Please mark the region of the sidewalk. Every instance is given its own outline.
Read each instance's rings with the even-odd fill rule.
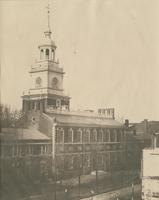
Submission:
[[[121,189],[120,189],[105,193],[93,196],[94,197],[84,198],[81,200],[105,200],[118,199],[116,198],[121,199],[131,199],[132,195],[132,187],[126,187]],[[141,186],[139,183],[138,185],[134,185],[134,196],[140,196],[141,192]]]

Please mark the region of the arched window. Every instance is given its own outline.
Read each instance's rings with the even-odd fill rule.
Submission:
[[[78,155],[77,155],[73,157],[73,168],[76,169],[80,169],[81,165],[82,165],[82,161],[80,156]]]
[[[45,50],[41,49],[40,54],[40,59],[42,60],[44,57],[44,51]]]
[[[65,169],[72,169],[73,167],[73,156],[67,155],[66,157],[65,155],[64,161],[64,165]]]
[[[72,143],[72,140],[73,130],[74,129],[70,128],[65,132],[64,137],[64,142],[67,143]]]
[[[89,142],[90,134],[90,130],[88,129],[84,129],[83,132],[83,138],[82,136],[83,143],[88,143]]]
[[[80,143],[81,141],[81,137],[82,133],[81,129],[76,129],[78,130],[74,131],[73,136],[73,142],[76,143]]]
[[[90,142],[96,142],[97,140],[97,130],[95,129],[93,129],[90,135]]]
[[[121,130],[117,130],[117,142],[121,142],[122,138],[122,131]]]
[[[111,130],[110,135],[110,142],[115,142],[116,140],[116,130],[114,129],[115,130]]]
[[[46,49],[46,59],[49,59],[49,49]]]
[[[58,128],[56,134],[56,142],[59,143],[63,143],[63,138],[64,132],[63,128]]]
[[[100,129],[97,134],[97,140],[98,142],[102,142],[103,140],[103,131],[104,130]]]
[[[54,50],[50,51],[52,52],[52,55],[51,56],[54,61],[55,57],[55,53]]]
[[[110,133],[109,129],[105,129],[103,135],[103,142],[109,142],[109,137]]]

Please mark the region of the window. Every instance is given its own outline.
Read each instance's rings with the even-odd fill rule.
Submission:
[[[74,169],[78,169],[82,166],[81,157],[79,156],[74,156],[73,161],[73,167]]]
[[[46,59],[49,59],[49,49],[46,49]]]
[[[83,132],[83,143],[88,143],[89,141],[90,134],[90,130],[89,129],[85,129]]]
[[[121,138],[123,136],[121,135],[122,133],[119,129],[117,132],[117,142],[121,142]]]
[[[108,129],[104,129],[103,136],[103,142],[109,142],[109,138],[110,132]]]
[[[90,142],[96,142],[97,140],[97,133],[96,129],[93,129],[90,135]]]
[[[103,162],[104,168],[105,170],[109,170],[110,158],[109,153],[105,153],[103,156]]]
[[[54,50],[52,50],[52,58],[54,61],[55,54]]]
[[[35,155],[40,155],[41,154],[41,150],[40,145],[32,145],[32,154]]]
[[[26,147],[27,146],[23,145],[21,147],[21,156],[25,156],[26,154]]]
[[[41,49],[40,54],[40,59],[42,60],[44,57],[44,53],[43,49]]]
[[[41,154],[47,154],[47,146],[45,145],[41,145]]]
[[[56,134],[56,142],[58,143],[62,143],[63,141],[63,137],[64,131],[61,127],[60,130],[58,127]]]
[[[110,140],[111,142],[115,142],[116,132],[115,130],[111,130],[110,135]]]
[[[70,128],[65,132],[64,137],[64,142],[67,143],[72,143],[72,138],[73,130],[74,129]]]
[[[84,154],[83,157],[83,164],[85,168],[91,167],[90,166],[90,155],[88,154]]]
[[[65,169],[69,169],[68,170],[73,168],[73,157],[71,156],[65,156],[65,162],[64,160]]]
[[[59,169],[63,169],[64,167],[64,157],[62,156],[57,156],[56,159],[56,167]]]
[[[74,131],[73,136],[73,142],[76,143],[80,143],[81,141],[81,136],[82,132],[81,129],[78,129]]]
[[[104,130],[100,129],[97,134],[97,140],[98,142],[102,142],[103,135],[103,131]]]
[[[32,101],[32,109],[35,109],[35,101]]]
[[[97,162],[98,160],[97,164],[98,168],[102,167],[103,165],[103,155],[102,154],[98,154],[97,157]]]

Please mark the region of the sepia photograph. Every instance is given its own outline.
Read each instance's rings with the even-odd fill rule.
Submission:
[[[0,0],[0,200],[7,200],[151,200],[159,200],[159,54],[159,0],[149,0]]]

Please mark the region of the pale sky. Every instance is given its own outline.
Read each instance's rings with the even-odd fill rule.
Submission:
[[[66,73],[64,79],[64,86],[65,92],[71,96],[71,107],[74,109],[92,109],[114,107],[116,118],[127,118],[131,121],[140,121],[144,119],[155,120],[159,120],[159,59],[158,55],[159,51],[159,0],[51,0],[30,0],[4,1],[0,0],[0,33],[1,67],[1,97],[2,102],[10,105],[14,108],[21,108],[21,96],[24,90],[27,90],[30,86],[29,70],[35,59],[38,59],[38,46],[44,35],[43,33],[46,29],[47,23],[46,10],[45,8],[49,2],[51,9],[51,27],[53,34],[53,38],[57,46],[56,54],[60,61],[60,63]]]

